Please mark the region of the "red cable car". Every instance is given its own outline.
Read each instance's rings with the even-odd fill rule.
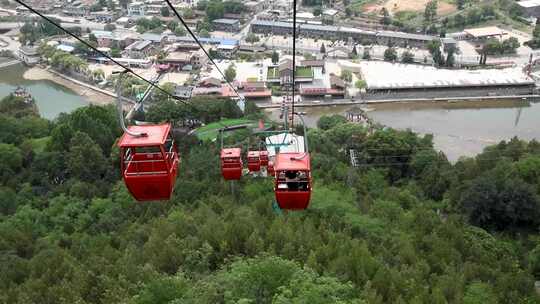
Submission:
[[[310,160],[309,153],[278,153],[275,159],[275,195],[277,203],[281,209],[292,210],[303,210],[307,208],[309,204],[312,190],[311,185],[312,181],[311,177]]]
[[[269,176],[274,176],[275,174],[274,166],[274,162],[273,161],[269,161],[268,163],[267,170]]]
[[[241,157],[241,148],[227,148],[221,150],[221,165],[222,175],[225,180],[238,180],[242,177],[243,163]]]
[[[259,151],[248,151],[247,160],[248,158],[248,168],[250,172],[256,172],[260,171],[261,165],[260,159],[260,155]]]
[[[269,158],[269,156],[268,151],[264,150],[260,150],[262,151],[259,151],[260,163],[261,166],[268,166]]]
[[[170,133],[171,129],[171,124],[162,124],[158,125],[129,126],[124,134],[120,139],[118,145],[121,149],[121,167],[123,178],[128,189],[134,198],[139,201],[145,201],[166,200],[170,199],[174,187],[180,161],[176,147]],[[138,136],[131,134],[141,134]]]

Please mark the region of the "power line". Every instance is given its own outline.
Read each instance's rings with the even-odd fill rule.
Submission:
[[[33,13],[44,19],[66,33],[74,38],[86,46],[90,48],[104,57],[108,59],[115,64],[121,67],[141,80],[153,87],[157,89],[176,100],[178,100],[185,104],[189,104],[183,100],[178,97],[173,95],[167,91],[156,85],[151,81],[150,81],[136,73],[128,67],[124,65],[112,58],[112,57],[101,51],[70,31],[66,29],[51,19],[42,14],[27,4],[20,0],[14,0],[26,8]]]
[[[202,44],[193,32],[188,26],[169,0],[165,0],[165,1],[175,14],[185,28],[186,30],[199,46],[208,58],[210,61],[216,68],[228,85],[240,99],[243,99],[239,93],[236,89],[228,80],[225,76],[225,75],[214,61],[213,59],[203,46]]]
[[[295,103],[295,99],[296,77],[296,8],[297,4],[296,0],[293,0],[293,50],[292,48],[293,53],[292,66],[293,64],[292,71],[293,74],[292,79],[292,110],[291,127],[294,127],[294,123]]]

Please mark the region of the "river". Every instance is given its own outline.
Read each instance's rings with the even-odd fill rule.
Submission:
[[[525,140],[540,139],[540,103],[536,103],[524,101],[499,101],[446,103],[442,102],[434,103],[412,103],[384,104],[363,106],[373,120],[387,126],[399,129],[410,129],[421,134],[433,134],[435,147],[445,153],[451,161],[455,161],[461,156],[473,156],[481,152],[485,147],[516,136]],[[88,104],[87,98],[81,96],[72,90],[48,80],[27,80],[23,78],[24,71],[28,69],[21,64],[1,69],[0,78],[0,97],[6,96],[15,90],[18,84],[23,86],[35,97],[41,116],[48,119],[54,119],[60,112],[70,112],[77,108]],[[323,115],[340,114],[344,115],[352,106],[335,106],[327,107],[303,108],[307,114],[306,121],[309,127],[314,127],[318,119]],[[271,117],[276,118],[277,110],[271,110]]]
[[[516,136],[525,140],[540,139],[540,104],[526,101],[517,101],[499,100],[493,101],[446,103],[442,102],[434,103],[404,103],[361,106],[368,110],[368,116],[378,123],[397,129],[409,129],[421,134],[433,134],[435,147],[444,152],[451,161],[455,161],[461,156],[473,156],[481,152],[485,147]],[[322,115],[344,114],[352,107],[348,106],[335,106],[331,107],[302,108],[306,113],[306,124],[311,127],[315,126],[317,121]],[[276,118],[277,110],[271,110],[271,117]]]
[[[0,69],[0,98],[4,97],[13,92],[18,85],[25,87],[27,90],[35,99],[41,116],[48,119],[54,119],[62,112],[70,112],[77,108],[88,105],[88,100],[70,89],[49,80],[27,80],[22,77],[27,68],[21,64]]]

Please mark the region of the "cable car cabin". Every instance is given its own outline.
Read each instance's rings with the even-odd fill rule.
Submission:
[[[262,150],[263,151],[259,151],[260,163],[261,166],[268,166],[269,158],[269,156],[268,151]]]
[[[261,166],[260,159],[260,152],[258,151],[248,151],[247,160],[248,158],[248,168],[250,172],[256,172],[260,171]]]
[[[280,153],[276,155],[274,168],[275,170],[275,194],[278,205],[281,209],[292,210],[303,210],[307,208],[309,204],[311,195],[311,182],[310,157],[308,153]]]
[[[221,167],[222,175],[225,180],[238,180],[242,177],[243,163],[241,157],[241,148],[227,148],[221,150]]]
[[[274,166],[274,162],[273,161],[269,161],[267,167],[267,171],[269,176],[274,176],[275,174]]]
[[[135,136],[125,133],[121,138],[118,144],[121,149],[121,168],[124,181],[128,189],[134,198],[139,201],[147,201],[166,200],[170,199],[175,183],[178,171],[179,161],[178,153],[170,132],[171,128],[171,124],[163,124],[159,125],[129,126],[128,131],[138,133],[144,132],[148,136]]]

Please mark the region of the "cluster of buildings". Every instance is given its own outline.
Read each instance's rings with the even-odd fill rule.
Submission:
[[[326,73],[325,61],[319,60],[303,60],[293,69],[292,59],[285,59],[276,64],[272,64],[267,61],[259,64],[245,63],[239,63],[237,68],[246,74],[241,76],[232,83],[242,95],[247,99],[268,99],[273,95],[285,94],[291,90],[293,70],[296,75],[297,86],[296,90],[300,96],[309,97],[337,97],[342,98],[346,95],[347,85],[341,78],[336,75]],[[210,76],[200,80],[195,87],[189,87],[181,86],[177,87],[176,92],[177,96],[182,97],[186,95],[187,90],[193,95],[213,95],[227,97],[235,97],[236,94],[225,81],[220,80],[219,78]]]
[[[372,31],[359,29],[350,27],[326,25],[309,23],[297,23],[297,33],[303,37],[315,38],[331,40],[342,40],[347,41],[351,39],[356,42],[364,44],[376,44],[401,46],[406,47],[424,47],[428,42],[438,39],[438,37],[427,35],[388,31]],[[289,36],[292,35],[293,26],[293,22],[283,21],[256,20],[251,23],[251,32],[258,34],[265,34]]]

